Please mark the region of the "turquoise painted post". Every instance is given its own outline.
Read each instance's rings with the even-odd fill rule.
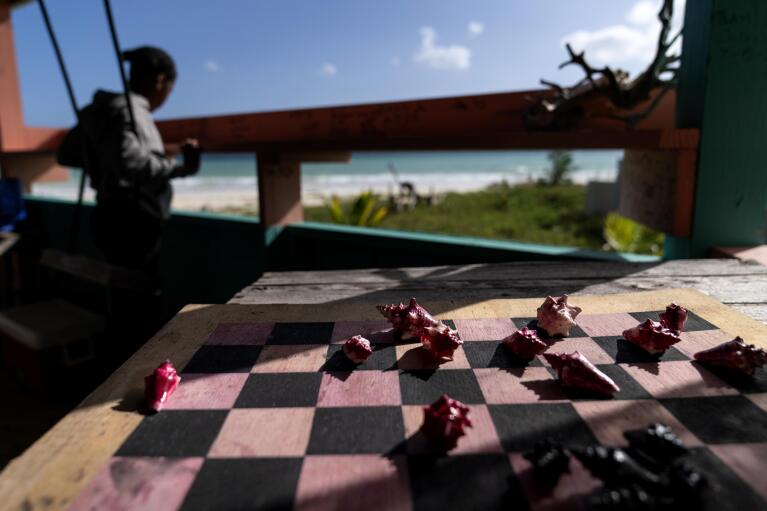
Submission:
[[[767,48],[767,3],[763,0],[696,0],[687,2],[684,39],[677,107],[677,125],[682,128],[696,127],[701,129],[692,235],[685,239],[668,237],[665,256],[672,258],[707,256],[711,247],[756,245],[765,243],[767,228]]]

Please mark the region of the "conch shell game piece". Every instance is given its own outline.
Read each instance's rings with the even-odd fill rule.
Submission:
[[[414,338],[419,339],[425,349],[438,359],[452,359],[455,351],[462,343],[457,332],[438,320],[432,317],[429,312],[419,305],[414,297],[410,299],[409,305],[397,304],[378,305],[377,308],[381,314],[391,322],[394,330],[400,332],[403,339]]]
[[[576,306],[572,306],[567,303],[568,299],[567,294],[560,297],[556,297],[548,296],[544,302],[537,310],[537,323],[538,327],[544,330],[550,336],[569,336],[571,328],[577,325],[575,319],[583,310]]]
[[[620,391],[618,385],[608,376],[593,365],[582,355],[577,351],[571,354],[557,353],[543,353],[544,357],[558,373],[561,383],[566,386],[583,389],[607,396],[610,396]]]
[[[170,361],[166,360],[149,375],[145,377],[145,395],[147,403],[152,410],[159,412],[164,406],[169,398],[179,385],[181,379],[176,370]]]
[[[767,352],[753,345],[747,345],[740,336],[736,338],[712,348],[695,353],[694,358],[698,361],[712,365],[724,367],[750,375],[753,375],[754,371],[767,363]]]
[[[624,339],[640,347],[651,354],[662,354],[672,345],[682,340],[676,332],[671,330],[660,323],[647,319],[646,321],[633,328],[625,330],[623,334]]]
[[[525,326],[523,329],[516,331],[511,335],[502,340],[503,344],[511,350],[515,355],[524,360],[531,360],[550,347],[539,338],[536,331]]]
[[[356,335],[346,340],[346,341],[343,345],[342,350],[345,356],[352,362],[357,364],[364,363],[373,353],[370,343],[367,339],[359,335]]]
[[[469,407],[459,401],[455,400],[444,394],[431,405],[423,408],[424,414],[424,421],[420,430],[434,444],[445,451],[455,448],[460,437],[466,434],[466,428],[473,426],[469,416]]]

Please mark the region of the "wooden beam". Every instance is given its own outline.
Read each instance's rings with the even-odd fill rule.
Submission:
[[[20,179],[25,192],[30,192],[32,184],[36,182],[59,181],[66,181],[69,177],[68,170],[56,163],[54,154],[50,153],[0,153],[0,174],[3,177],[14,177]]]

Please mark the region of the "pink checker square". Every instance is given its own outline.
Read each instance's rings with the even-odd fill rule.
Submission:
[[[168,399],[164,407],[167,410],[227,409],[232,408],[248,377],[247,373],[220,373],[216,374],[183,374],[179,385],[176,390]]]
[[[528,499],[531,511],[555,511],[586,510],[591,508],[589,504],[589,495],[603,484],[600,480],[592,476],[586,468],[574,457],[570,460],[569,471],[563,474],[554,487],[537,479],[534,474],[532,463],[523,457],[522,453],[512,453],[509,458],[514,471]]]
[[[670,426],[678,437],[688,446],[693,447],[702,445],[701,441],[678,421],[673,415],[656,400],[645,400],[591,401],[574,402],[573,405],[578,413],[583,418],[602,445],[619,446],[629,445],[623,435],[623,431],[636,429],[652,423],[661,423]]]
[[[231,410],[209,452],[208,456],[213,458],[220,457],[292,457],[304,455],[308,444],[314,413],[314,408],[271,408],[267,409],[235,409]]]
[[[205,343],[209,345],[264,345],[273,328],[274,323],[220,323],[211,333]]]
[[[608,314],[597,314],[579,315],[576,320],[579,327],[588,335],[592,337],[609,336],[621,336],[624,330],[635,327],[639,324],[638,320],[626,313],[612,313]]]
[[[295,510],[330,511],[340,510],[349,511],[367,511],[371,509],[392,510],[412,510],[407,465],[405,459],[399,455],[389,458],[378,455],[349,455],[315,456],[311,455],[304,459],[296,495]]]
[[[98,509],[107,509],[117,511],[140,509],[179,509],[204,460],[200,457],[186,458],[169,458],[113,457],[107,463],[88,484],[86,488],[79,494],[69,509],[79,511]]]
[[[398,368],[403,371],[422,370],[451,369],[469,369],[470,365],[461,346],[455,351],[452,360],[437,359],[420,344],[400,344],[395,347]]]
[[[460,337],[464,341],[498,341],[518,330],[510,318],[485,318],[481,319],[459,319],[453,320]]]
[[[754,404],[766,412],[767,412],[767,393],[759,393],[755,394],[747,394],[745,397],[752,401]]]
[[[620,364],[640,385],[655,398],[675,398],[705,396],[736,395],[738,391],[724,382],[701,366],[687,361],[671,361],[669,362]]]
[[[593,364],[611,364],[615,362],[594,340],[588,337],[577,338],[545,339],[544,342],[549,345],[548,353],[571,353],[578,351],[584,356]],[[546,367],[550,365],[543,356],[539,355],[538,357]]]
[[[673,346],[678,350],[692,359],[697,352],[711,348],[728,341],[734,339],[734,336],[729,335],[720,330],[703,330],[705,331],[682,332],[680,336],[682,340]]]
[[[741,478],[745,481],[758,493],[767,501],[767,443],[752,443],[750,444],[728,444],[712,445],[708,447],[737,474]]]
[[[325,407],[372,406],[401,405],[401,398],[398,371],[368,371],[362,370],[360,371],[324,373],[322,379],[318,397],[317,406]]]
[[[256,373],[314,372],[319,371],[326,362],[327,345],[266,345],[262,350],[251,372]]]
[[[479,368],[474,370],[479,385],[488,404],[508,404],[562,401],[567,400],[559,384],[545,367],[525,367],[512,369],[492,368]]]
[[[392,343],[396,342],[396,338],[389,322],[385,320],[378,320],[374,321],[356,321],[336,322],[334,328],[331,339],[331,344],[340,344],[350,337],[357,335],[361,335],[373,343]]]
[[[503,452],[495,427],[486,405],[470,405],[469,417],[474,425],[466,429],[466,435],[459,438],[457,447],[449,452],[448,455],[464,454],[497,453]],[[405,431],[407,438],[407,451],[411,454],[435,452],[435,448],[420,431],[424,418],[423,406],[403,406],[402,409]]]

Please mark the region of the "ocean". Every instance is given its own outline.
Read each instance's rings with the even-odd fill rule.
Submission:
[[[546,151],[481,151],[441,152],[355,152],[350,163],[308,163],[302,165],[302,195],[306,204],[320,203],[332,195],[348,196],[367,190],[383,193],[396,192],[400,181],[412,182],[420,193],[435,193],[476,190],[503,181],[514,184],[535,180],[543,176],[549,163]],[[238,154],[209,154],[203,156],[201,170],[196,176],[174,180],[174,207],[178,209],[206,209],[247,204],[256,201],[255,155]],[[617,175],[618,162],[622,156],[622,151],[572,151],[573,158],[576,168],[572,175],[573,181],[580,183],[591,181],[614,181]],[[41,183],[33,185],[33,195],[74,199],[76,194],[79,171],[71,170],[68,182]],[[85,198],[92,200],[90,189]]]

